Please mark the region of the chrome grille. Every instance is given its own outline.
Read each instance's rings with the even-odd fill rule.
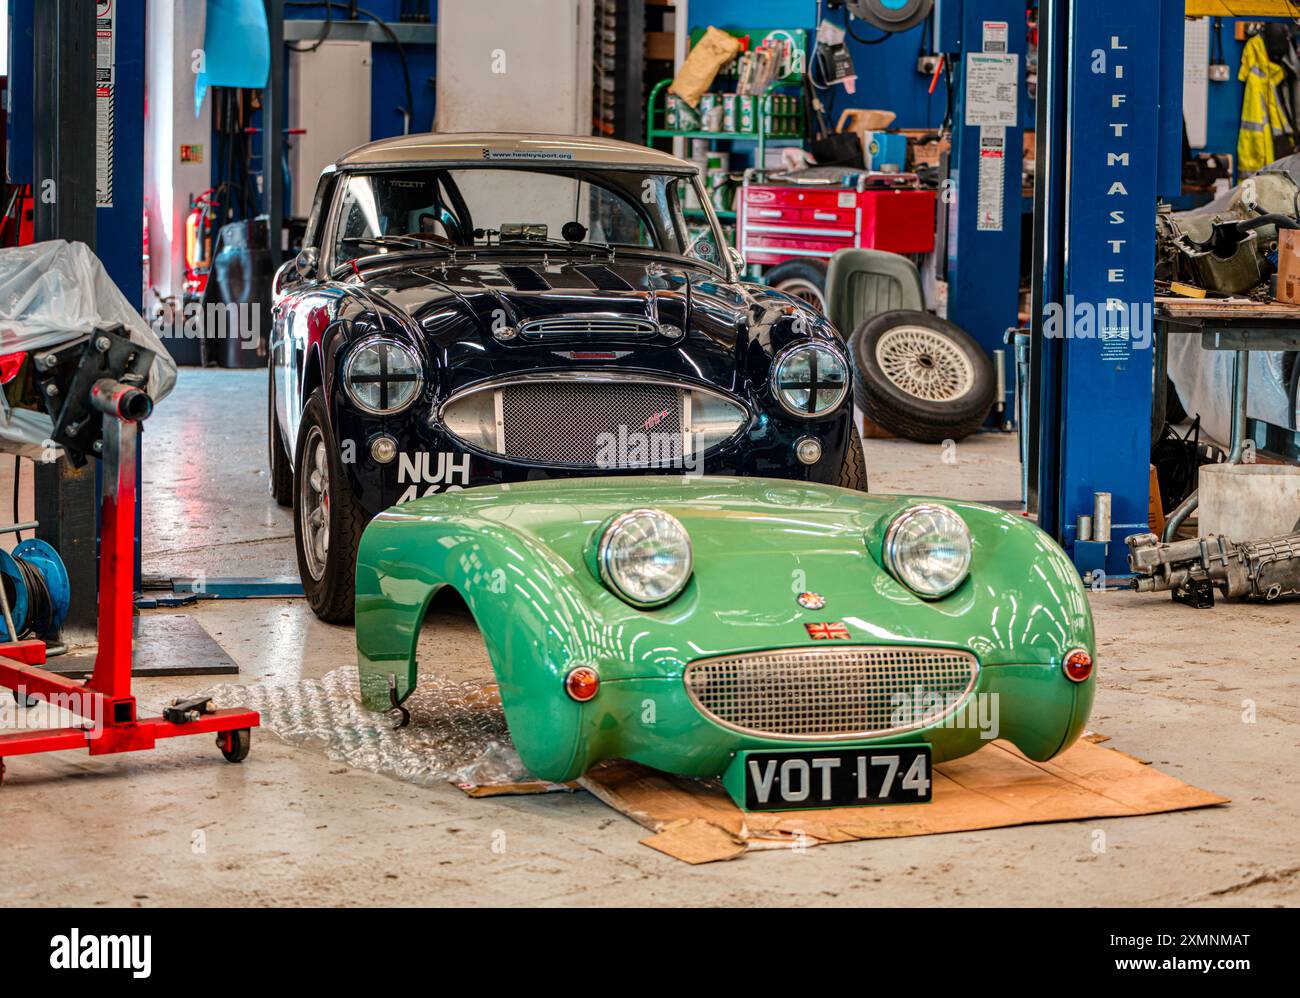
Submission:
[[[620,450],[610,444],[633,434],[645,435],[655,446],[658,463],[681,461],[687,391],[678,387],[648,383],[523,383],[501,387],[500,391],[503,455],[519,460],[599,467],[617,467]]]
[[[915,647],[875,647],[847,646],[835,648],[804,648],[721,657],[693,662],[686,667],[684,681],[691,699],[702,712],[727,728],[777,738],[817,740],[846,740],[891,734],[932,725],[958,710],[976,682],[979,666],[974,656],[965,652]]]
[[[659,331],[659,325],[650,319],[631,316],[610,316],[594,314],[574,314],[530,320],[519,323],[518,330],[522,337],[536,339],[557,339],[567,337],[633,336],[640,337],[656,335]]]

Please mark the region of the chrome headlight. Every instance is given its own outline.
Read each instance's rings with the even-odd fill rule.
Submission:
[[[920,504],[905,509],[892,520],[886,531],[883,546],[883,559],[885,567],[896,579],[922,598],[935,599],[948,595],[962,583],[969,573],[972,549],[970,533],[963,519],[948,508],[932,504]]]
[[[792,415],[804,418],[812,418],[825,415],[839,408],[846,398],[849,388],[849,365],[840,351],[826,343],[816,342],[804,342],[788,347],[775,358],[772,370],[772,386],[774,395],[783,408]]]
[[[693,560],[690,538],[682,524],[671,515],[652,509],[638,509],[617,516],[602,532],[597,549],[597,563],[601,580],[610,590],[636,608],[650,608],[665,605],[681,593],[691,576]]]
[[[387,415],[404,409],[419,396],[424,384],[423,366],[417,354],[409,347],[395,340],[382,336],[373,336],[356,345],[348,356],[343,369],[343,386],[350,400],[360,409],[373,415]]]

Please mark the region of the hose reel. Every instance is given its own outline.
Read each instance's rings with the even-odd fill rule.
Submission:
[[[43,638],[55,636],[66,618],[70,602],[70,584],[67,569],[56,551],[47,543],[38,539],[29,539],[18,544],[12,553],[0,550],[0,583],[3,587],[9,610],[8,616],[0,615],[0,640],[9,641],[33,636]],[[9,621],[17,633],[16,639],[10,635]]]
[[[899,32],[908,30],[925,20],[930,14],[933,8],[933,0],[846,0],[846,5],[851,13],[858,18],[876,27],[888,32]]]

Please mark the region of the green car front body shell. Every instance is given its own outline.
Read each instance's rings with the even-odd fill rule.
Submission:
[[[881,567],[882,534],[894,515],[921,500],[786,481],[688,476],[554,480],[462,490],[419,499],[384,512],[369,524],[361,543],[356,578],[356,632],[362,701],[379,712],[410,695],[420,669],[437,672],[438,662],[416,663],[417,639],[432,597],[448,585],[463,598],[482,632],[514,743],[526,767],[541,779],[567,782],[606,758],[625,758],[683,776],[720,776],[738,751],[929,743],[936,763],[970,754],[997,737],[1010,742],[1032,760],[1048,760],[1072,744],[1084,729],[1093,702],[1095,677],[1077,684],[1064,674],[1062,660],[1075,648],[1096,655],[1090,608],[1077,572],[1056,542],[1024,518],[972,503],[930,499],[960,514],[971,531],[972,561],[968,579],[942,600],[922,600]],[[767,732],[728,724],[700,706],[685,680],[691,664],[722,657],[814,649],[823,655],[865,649],[956,651],[974,658],[971,683],[943,715],[917,714],[929,721],[846,741]],[[657,508],[678,518],[690,535],[695,561],[691,579],[677,599],[657,609],[635,609],[604,586],[593,565],[600,528],[618,513],[638,508]],[[564,679],[578,665],[596,669],[601,684],[594,699],[580,704],[566,693]],[[804,592],[817,593],[825,606],[807,610],[797,599]]]

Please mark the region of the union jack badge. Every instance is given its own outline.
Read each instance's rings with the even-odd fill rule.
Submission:
[[[808,623],[804,625],[810,637],[814,640],[850,640],[850,633],[846,625],[841,622],[828,622],[826,623]]]

